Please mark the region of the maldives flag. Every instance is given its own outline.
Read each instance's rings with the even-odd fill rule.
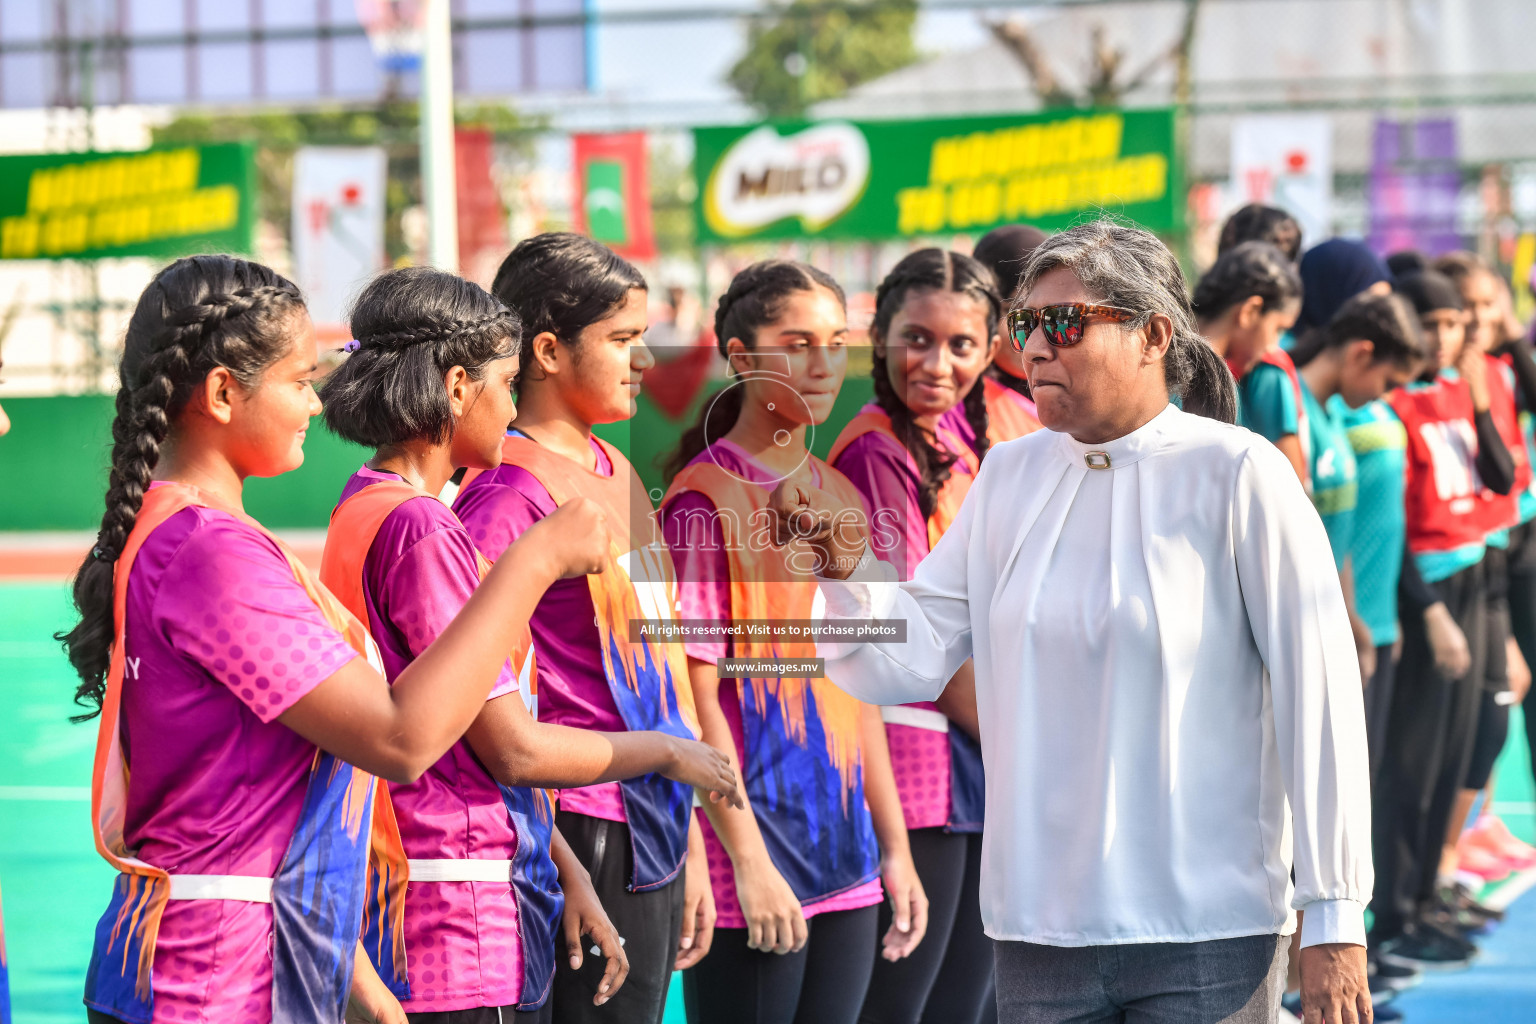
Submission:
[[[575,229],[606,245],[628,260],[649,260],[656,256],[649,194],[647,137],[643,131],[614,134],[578,134],[574,136],[574,155],[576,194],[573,206]]]

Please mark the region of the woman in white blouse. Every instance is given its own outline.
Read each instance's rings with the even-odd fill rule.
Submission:
[[[1307,1024],[1370,1022],[1362,911],[1372,889],[1368,782],[1360,675],[1342,594],[1321,522],[1283,455],[1262,438],[1232,425],[1235,401],[1230,373],[1197,334],[1179,264],[1151,233],[1100,221],[1049,238],[1030,258],[1010,320],[1045,430],[992,448],[957,520],[907,584],[867,554],[862,529],[837,529],[823,494],[788,481],[775,496],[781,532],[805,535],[824,557],[827,618],[906,620],[904,643],[821,644],[829,677],[855,697],[885,705],[936,699],[964,660],[972,656],[988,786],[981,889],[983,919],[995,942],[1000,1019],[1006,1023],[1275,1021],[1286,975],[1288,937],[1303,910],[1300,963]]]

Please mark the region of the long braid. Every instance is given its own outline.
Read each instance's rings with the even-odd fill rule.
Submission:
[[[112,426],[113,446],[105,508],[96,542],[74,579],[73,596],[81,620],[70,632],[56,634],[81,680],[74,701],[88,710],[74,720],[86,720],[100,712],[115,634],[113,587],[115,567],[136,522],[175,417],[195,387],[213,367],[223,365],[243,384],[254,385],[262,370],[283,353],[288,337],[272,322],[303,306],[297,289],[263,266],[228,257],[202,256],[181,260],[162,271],[141,297],[128,329]],[[242,317],[240,334],[223,330],[227,322]],[[202,293],[190,302],[174,293],[188,291]],[[225,284],[229,291],[212,291],[217,284]]]
[[[917,471],[919,507],[925,520],[933,514],[940,489],[950,476],[958,457],[934,444],[929,433],[915,424],[910,411],[895,391],[890,381],[885,353],[877,348],[871,354],[873,384],[876,403],[890,418],[893,432],[907,450]]]
[[[990,448],[990,424],[985,395],[984,379],[978,379],[964,398],[962,406],[967,422],[975,435],[974,448],[979,462],[984,459]]]

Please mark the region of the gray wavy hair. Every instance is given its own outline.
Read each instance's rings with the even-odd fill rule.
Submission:
[[[1145,326],[1154,313],[1162,313],[1172,320],[1173,337],[1163,363],[1169,393],[1180,396],[1184,411],[1230,423],[1236,422],[1235,382],[1225,363],[1198,333],[1185,278],[1177,261],[1166,245],[1149,231],[1106,220],[1096,220],[1050,237],[1034,250],[1022,274],[1014,302],[1018,305],[1044,274],[1059,267],[1069,270],[1099,303],[1143,312],[1139,318],[1120,325],[1129,330]]]

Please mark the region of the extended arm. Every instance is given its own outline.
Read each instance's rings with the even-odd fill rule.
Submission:
[[[510,693],[488,702],[465,735],[476,755],[496,780],[507,786],[569,788],[628,779],[654,772],[739,804],[734,770],[726,756],[708,745],[655,731],[600,732],[537,722],[528,711],[519,693]]]
[[[588,499],[575,499],[533,528],[511,547],[440,636],[390,684],[364,658],[353,659],[283,713],[279,720],[305,738],[342,759],[392,781],[413,781],[464,733],[478,713],[545,589],[575,565],[587,571],[599,571],[607,536],[600,508]]]
[[[826,660],[827,676],[841,688],[869,704],[897,704],[936,700],[972,653],[971,609],[967,590],[968,554],[976,511],[986,499],[988,474],[985,467],[953,524],[921,564],[910,582],[895,584],[891,567],[866,555],[848,580],[818,579],[826,604],[825,619],[904,619],[907,639],[900,643],[818,643],[818,651]]]

